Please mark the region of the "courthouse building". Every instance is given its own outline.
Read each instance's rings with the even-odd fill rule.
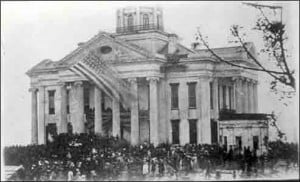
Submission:
[[[88,41],[79,43],[77,48],[60,60],[54,61],[47,59],[42,61],[27,72],[31,80],[32,108],[32,144],[44,144],[50,135],[69,132],[78,133],[92,132],[104,135],[113,135],[127,140],[134,145],[147,141],[155,144],[164,143],[184,144],[189,143],[217,143],[228,146],[232,145],[240,147],[247,146],[253,148],[262,149],[268,136],[268,122],[265,114],[257,114],[258,104],[257,90],[258,78],[256,72],[231,66],[218,60],[206,50],[188,48],[181,44],[176,34],[164,32],[163,10],[158,7],[128,7],[117,10],[116,33],[100,32]],[[109,94],[116,91],[99,83],[104,73],[93,74],[89,67],[74,69],[74,65],[79,64],[92,50],[98,57],[117,72],[117,77],[130,85],[130,91],[135,97],[127,107],[121,100]],[[217,54],[227,60],[243,66],[255,66],[242,47],[226,47],[213,49]],[[255,48],[252,43],[248,43],[247,47],[252,54],[256,55]]]

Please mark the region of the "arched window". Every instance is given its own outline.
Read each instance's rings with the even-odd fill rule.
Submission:
[[[133,30],[133,15],[131,14],[129,15],[128,16],[127,22],[129,30]]]
[[[143,17],[143,27],[144,29],[149,28],[149,18],[148,14],[144,14]]]
[[[160,26],[160,17],[161,16],[157,15],[157,26],[158,30]]]

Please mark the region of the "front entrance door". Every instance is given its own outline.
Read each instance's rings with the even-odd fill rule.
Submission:
[[[253,136],[253,149],[256,150],[260,147],[259,146],[258,136]]]
[[[175,144],[179,144],[179,120],[173,120],[171,121],[172,127],[172,143]]]
[[[143,143],[145,142],[150,143],[150,126],[149,115],[149,111],[147,110],[139,110],[139,124],[140,136],[139,140],[142,144]]]
[[[54,141],[53,140],[53,137],[57,136],[57,128],[56,123],[49,123],[46,127],[46,139],[47,143],[50,142]]]
[[[240,151],[242,148],[242,140],[241,136],[236,136],[236,145]]]
[[[192,144],[196,144],[197,142],[197,120],[189,120],[189,127],[190,139],[190,143]]]

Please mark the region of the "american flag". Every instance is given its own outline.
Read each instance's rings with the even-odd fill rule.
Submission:
[[[105,63],[95,52],[91,51],[89,54],[80,61],[75,64],[71,66],[70,70],[76,73],[85,77],[95,84],[98,88],[111,98],[115,98],[126,107],[129,107],[133,99],[138,99],[134,97],[131,91],[130,83],[118,77],[118,72],[111,66]]]

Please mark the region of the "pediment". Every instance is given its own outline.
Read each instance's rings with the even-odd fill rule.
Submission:
[[[107,63],[113,63],[132,62],[145,61],[151,56],[150,53],[138,47],[131,45],[124,41],[113,37],[109,34],[101,34],[80,46],[77,50],[73,51],[70,55],[68,55],[60,61],[59,60],[58,65],[68,65],[73,64],[83,59],[88,53],[92,51],[96,53],[99,57]]]

